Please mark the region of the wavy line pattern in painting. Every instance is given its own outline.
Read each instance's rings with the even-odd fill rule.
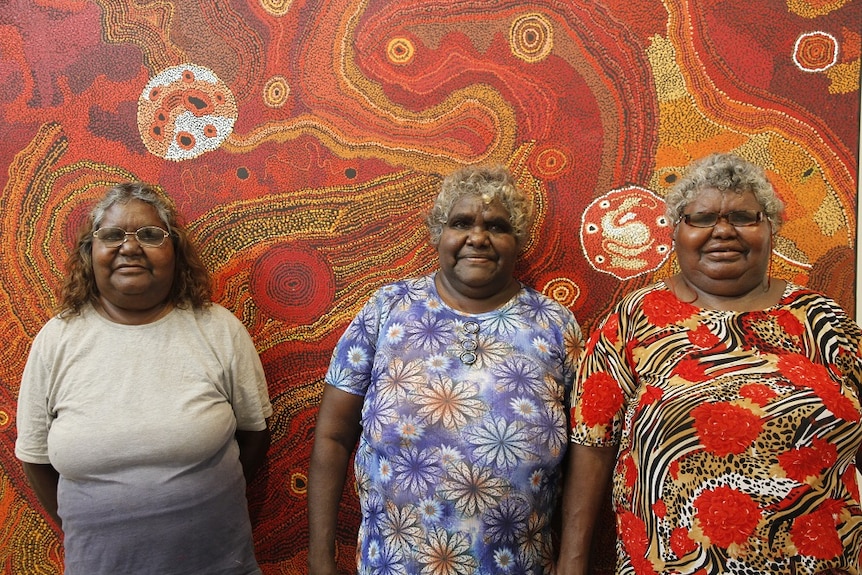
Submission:
[[[114,182],[135,178],[155,182],[173,194],[215,277],[216,298],[245,322],[262,356],[275,408],[269,465],[249,490],[258,553],[265,573],[305,573],[307,467],[322,379],[334,342],[371,292],[386,282],[435,268],[422,217],[444,174],[466,163],[505,162],[538,204],[538,220],[518,271],[520,278],[570,307],[587,330],[620,295],[675,270],[661,200],[691,160],[715,150],[733,150],[764,165],[787,205],[788,221],[775,241],[774,273],[828,292],[852,312],[854,302],[862,3],[846,1],[772,0],[741,5],[694,0],[515,1],[389,0],[95,0],[18,0],[0,4],[0,233],[0,327],[6,335],[0,365],[0,572],[56,574],[63,568],[59,534],[41,515],[14,456],[15,400],[29,343],[50,314],[66,251],[91,202]],[[358,510],[349,487],[337,535],[341,569],[352,573]],[[597,571],[610,569],[610,523],[602,532]]]

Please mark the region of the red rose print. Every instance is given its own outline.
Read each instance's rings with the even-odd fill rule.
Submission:
[[[760,520],[760,512],[756,502],[748,495],[732,488],[727,486],[720,486],[712,490],[705,490],[693,501],[696,509],[696,519],[702,531],[712,544],[725,548],[733,544],[742,544],[749,538]]]
[[[620,465],[623,471],[627,488],[633,488],[637,479],[637,468],[631,456],[630,451],[620,461]]]
[[[646,554],[648,546],[648,540],[646,532],[646,526],[642,520],[629,511],[622,511],[618,516],[618,534],[628,554],[633,558],[644,557]]]
[[[799,336],[803,334],[805,330],[804,326],[791,311],[784,309],[772,313],[777,317],[778,325],[790,336]]]
[[[691,317],[699,310],[696,307],[682,302],[675,297],[670,291],[664,290],[659,290],[648,293],[644,298],[642,306],[645,315],[650,322],[659,327],[664,327]]]
[[[671,373],[679,376],[689,382],[698,382],[706,380],[707,378],[705,371],[706,366],[702,364],[697,360],[693,359],[683,359],[674,368]]]
[[[826,408],[830,410],[835,416],[846,421],[859,421],[861,415],[854,406],[853,402],[848,398],[842,395],[838,386],[834,385],[813,390],[821,397]]]
[[[636,575],[658,575],[658,573],[655,569],[651,561],[646,557],[631,557],[631,563]]]
[[[601,335],[601,330],[594,330],[590,335],[585,346],[584,354],[588,355],[593,353],[596,346]]]
[[[646,385],[639,401],[639,407],[642,408],[655,403],[659,401],[663,395],[663,389],[654,386]]]
[[[676,481],[679,477],[679,460],[674,459],[671,463],[669,468],[669,472],[672,478]]]
[[[670,547],[678,559],[693,551],[697,548],[697,543],[689,537],[689,532],[686,528],[678,527],[672,531],[670,539]]]
[[[779,357],[777,365],[781,373],[796,386],[810,388],[816,390],[818,387],[835,385],[829,376],[829,373],[823,365],[813,363],[810,359],[800,354],[786,354]]]
[[[764,406],[773,398],[777,396],[776,392],[764,384],[745,384],[740,389],[740,396],[750,399],[751,401],[760,406]]]
[[[830,509],[820,509],[812,513],[795,518],[791,531],[791,538],[800,553],[820,559],[830,559],[839,555],[844,551],[836,526],[836,522]]]
[[[612,314],[608,316],[601,329],[602,335],[607,339],[612,342],[617,340],[619,336],[618,332],[619,324],[619,314]]]
[[[702,443],[707,450],[717,456],[723,457],[732,454],[738,454],[744,452],[758,436],[762,428],[761,418],[746,408],[726,402],[704,403],[692,410],[691,414],[695,421],[694,426]]]
[[[580,398],[579,407],[584,422],[589,426],[606,425],[610,423],[613,417],[623,405],[623,395],[619,385],[611,376],[604,372],[596,372],[589,376],[583,383],[583,391]]]
[[[836,446],[821,438],[814,438],[810,447],[803,447],[791,450],[778,456],[778,461],[788,477],[803,484],[809,476],[817,476],[825,469],[834,465],[837,459],[837,450]]]
[[[701,324],[694,330],[688,332],[688,339],[692,344],[701,348],[711,348],[720,342],[719,337],[712,333],[707,325]]]
[[[790,382],[798,387],[810,389],[823,400],[824,405],[836,416],[847,421],[859,421],[860,415],[850,399],[842,395],[837,382],[831,379],[829,372],[825,366],[818,364],[799,354],[787,354],[779,357],[777,365],[779,370]]]
[[[659,499],[659,500],[655,502],[652,506],[653,513],[659,518],[662,519],[666,516],[667,510],[666,504],[663,500]]]

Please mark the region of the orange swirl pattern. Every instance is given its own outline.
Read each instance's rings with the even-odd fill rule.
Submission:
[[[305,573],[307,468],[322,380],[335,341],[373,290],[394,279],[431,272],[436,262],[422,218],[444,174],[466,163],[505,162],[536,202],[538,219],[517,271],[520,278],[572,309],[587,330],[622,294],[675,271],[661,200],[691,160],[715,150],[734,151],[764,166],[787,206],[787,223],[775,241],[774,273],[825,291],[853,313],[859,144],[859,99],[862,3],[847,1],[773,0],[735,5],[695,1],[600,0],[596,2],[400,0],[248,1],[24,0],[0,4],[0,188],[0,326],[6,335],[0,357],[0,573],[60,574],[63,550],[55,527],[44,519],[13,454],[17,387],[31,340],[51,313],[66,251],[91,202],[114,182],[132,179],[153,181],[172,193],[215,278],[215,298],[243,320],[261,353],[274,403],[273,440],[267,467],[249,488],[258,555],[266,575]],[[348,489],[337,533],[340,569],[352,574],[358,509]],[[607,572],[613,556],[607,551],[598,555],[597,572]],[[601,540],[612,538],[609,520]]]

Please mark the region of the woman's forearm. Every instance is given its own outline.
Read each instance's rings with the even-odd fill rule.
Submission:
[[[24,472],[40,503],[51,518],[60,526],[61,521],[58,515],[58,507],[57,494],[59,478],[59,474],[53,466],[49,464],[37,464],[22,462]]]

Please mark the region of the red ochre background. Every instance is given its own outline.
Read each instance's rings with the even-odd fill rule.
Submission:
[[[159,184],[175,198],[216,279],[216,298],[246,323],[264,361],[274,406],[272,447],[266,469],[248,488],[259,559],[266,574],[297,574],[305,572],[307,467],[324,372],[336,339],[373,290],[385,282],[435,269],[422,217],[444,174],[464,164],[503,162],[537,202],[539,217],[518,273],[523,280],[568,306],[588,330],[620,295],[674,271],[662,198],[689,161],[714,151],[734,151],[764,166],[787,205],[788,222],[776,240],[773,273],[825,291],[855,314],[856,195],[858,182],[861,3],[838,0],[764,0],[756,2],[625,0],[573,1],[259,0],[136,1],[116,0],[0,1],[0,250],[0,330],[0,566],[4,573],[60,573],[62,562],[60,534],[39,509],[13,454],[17,389],[31,339],[49,316],[68,246],[90,203],[114,183],[135,178]],[[338,531],[339,561],[345,573],[353,572],[358,511],[351,487],[347,489]],[[597,572],[609,567],[612,538],[606,530],[599,550]]]

